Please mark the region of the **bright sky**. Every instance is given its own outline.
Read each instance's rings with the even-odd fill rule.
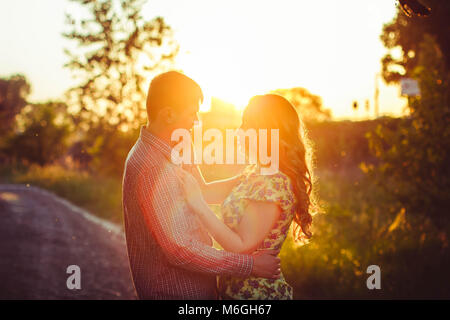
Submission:
[[[173,29],[181,50],[177,65],[187,74],[199,82],[207,96],[216,96],[243,107],[252,95],[259,94],[278,88],[303,87],[323,98],[325,107],[331,109],[335,118],[361,119],[373,116],[373,102],[375,77],[380,68],[380,60],[386,51],[379,39],[383,24],[394,18],[396,0],[231,0],[223,1],[201,0],[149,0],[144,9],[143,15],[149,19],[157,15],[163,16]],[[68,44],[61,35],[64,28],[64,13],[68,7],[68,0],[16,0],[0,2],[0,77],[18,73],[26,74],[33,87],[31,100],[40,101],[62,97],[65,90],[74,84],[69,71],[62,68],[67,59],[62,50]],[[397,87],[380,85],[380,114],[399,115],[406,103],[399,95]],[[355,99],[361,106],[356,113],[352,108],[352,103]],[[364,103],[370,99],[370,113],[365,112]]]

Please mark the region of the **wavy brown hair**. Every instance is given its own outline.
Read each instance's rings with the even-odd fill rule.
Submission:
[[[252,98],[243,113],[241,128],[266,129],[279,129],[279,169],[290,178],[294,189],[294,193],[297,201],[296,206],[296,213],[294,219],[295,224],[293,230],[295,240],[306,241],[312,237],[311,227],[312,223],[312,215],[318,212],[318,206],[315,194],[315,182],[313,174],[313,146],[307,135],[307,131],[304,124],[296,110],[290,102],[282,96],[274,94],[269,94],[265,95],[259,95]],[[267,150],[271,150],[270,145]]]

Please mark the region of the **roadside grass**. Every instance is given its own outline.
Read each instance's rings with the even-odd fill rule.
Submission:
[[[421,213],[407,212],[364,175],[351,175],[339,174],[329,171],[320,173],[320,197],[325,208],[325,213],[314,217],[314,236],[311,243],[301,246],[295,243],[290,234],[281,251],[282,269],[287,280],[294,288],[294,298],[299,299],[410,299],[450,298],[450,277],[448,273],[450,269],[450,252],[448,244],[449,225],[446,232],[436,226]],[[381,290],[368,290],[366,282],[369,277],[367,267],[371,265],[378,265],[381,270]]]
[[[325,213],[314,217],[314,237],[308,245],[298,245],[293,240],[291,231],[281,251],[282,269],[287,280],[294,288],[294,298],[299,299],[394,299],[417,298],[450,298],[450,277],[448,273],[450,269],[450,254],[447,236],[450,230],[442,233],[442,228],[436,228],[424,215],[404,211],[389,195],[385,193],[364,175],[355,170],[338,172],[328,171],[319,171],[319,194]],[[121,179],[117,177],[106,177],[67,169],[56,165],[44,167],[34,166],[27,168],[4,168],[0,170],[2,183],[16,183],[33,185],[49,190],[96,215],[116,223],[122,224],[121,187]],[[382,290],[369,290],[366,285],[366,280],[370,276],[366,271],[369,265],[378,265],[381,269]],[[209,178],[214,179],[214,173],[210,170]]]
[[[117,178],[97,176],[84,172],[66,169],[58,165],[54,165],[42,167],[34,165],[26,169],[20,168],[9,168],[8,174],[2,174],[2,178],[3,182],[17,184],[31,185],[43,188],[52,192],[87,210],[96,216],[121,224],[122,220],[121,191],[121,180]]]

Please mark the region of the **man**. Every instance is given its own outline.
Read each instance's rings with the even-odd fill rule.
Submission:
[[[174,71],[164,73],[153,79],[148,92],[147,103],[148,124],[141,128],[140,136],[127,157],[123,181],[123,204],[125,229],[130,266],[135,287],[140,299],[216,299],[216,275],[230,275],[244,277],[253,276],[271,278],[279,275],[280,260],[274,251],[252,255],[242,255],[214,249],[211,240],[187,205],[177,175],[177,166],[171,162],[171,148],[176,142],[171,141],[172,132],[177,129],[191,129],[196,120],[200,104],[203,100],[203,94],[198,84],[183,74]]]

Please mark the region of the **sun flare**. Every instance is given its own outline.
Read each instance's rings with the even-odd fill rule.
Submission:
[[[210,108],[211,98],[216,97],[234,105],[237,110],[242,111],[246,106],[249,100],[253,95],[261,93],[256,89],[262,85],[255,80],[251,81],[242,78],[242,74],[238,71],[244,67],[239,65],[236,61],[229,60],[226,52],[212,57],[193,56],[189,54],[180,55],[178,62],[182,70],[200,84],[204,92],[205,100],[199,111],[207,112]]]

